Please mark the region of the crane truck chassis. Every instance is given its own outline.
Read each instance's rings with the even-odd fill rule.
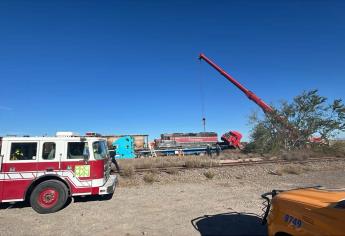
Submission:
[[[73,196],[100,195],[108,198],[114,192],[117,181],[116,175],[110,175],[110,167],[111,161],[108,152],[105,139],[97,137],[77,136],[70,132],[58,132],[55,137],[3,137],[0,159],[0,203],[7,202],[15,202],[28,200],[32,208],[37,212],[42,214],[55,212],[63,208],[66,203],[68,198]]]

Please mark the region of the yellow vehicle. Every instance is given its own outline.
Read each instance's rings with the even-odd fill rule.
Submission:
[[[274,190],[271,192],[263,194],[262,196],[265,200],[265,214],[263,218],[263,224],[268,224],[268,235],[271,236],[306,235],[345,235],[345,189],[326,189],[318,186],[316,187],[312,187],[289,190],[285,191],[279,190]]]

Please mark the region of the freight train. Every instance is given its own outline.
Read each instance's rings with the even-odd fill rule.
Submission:
[[[221,138],[223,142],[218,142],[218,136],[216,132],[210,132],[188,133],[183,133],[161,134],[161,139],[154,139],[154,147],[157,149],[181,148],[201,147],[205,147],[209,145],[212,146],[220,145],[223,148],[241,148],[240,143],[242,136],[239,132],[235,131],[230,131],[224,134],[223,134]]]
[[[187,147],[202,146],[213,145],[217,143],[218,142],[218,138],[217,133],[213,132],[201,132],[199,133],[179,133],[165,134],[161,134],[161,138],[160,139],[156,139],[154,140],[154,144],[155,148],[159,149],[174,148],[182,148]]]

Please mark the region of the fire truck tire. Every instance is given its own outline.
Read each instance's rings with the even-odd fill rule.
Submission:
[[[67,200],[68,196],[68,192],[67,188],[64,183],[57,180],[47,180],[37,185],[33,190],[30,196],[30,203],[32,208],[37,212],[41,214],[53,213],[61,209],[65,204]]]

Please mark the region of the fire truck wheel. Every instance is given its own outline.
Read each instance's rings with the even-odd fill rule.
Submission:
[[[32,192],[30,198],[30,203],[32,208],[37,212],[41,214],[53,213],[61,209],[65,204],[67,200],[68,196],[68,191],[66,185],[61,182],[57,180],[47,180],[37,185]]]

